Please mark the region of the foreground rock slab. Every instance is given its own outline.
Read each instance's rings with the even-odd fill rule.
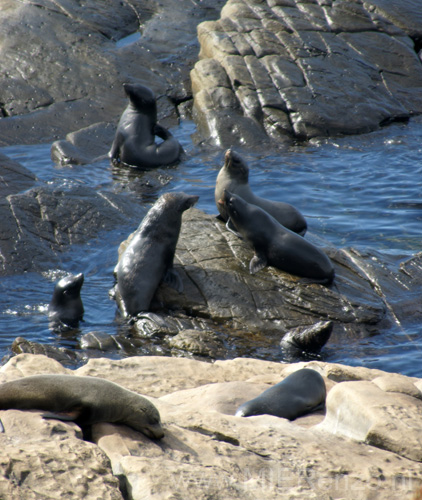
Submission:
[[[218,21],[208,21],[198,25],[198,36],[201,47],[200,58],[191,74],[196,117],[205,137],[211,137],[217,145],[245,144],[252,145],[260,144],[265,136],[283,144],[288,137],[303,138],[368,132],[394,120],[402,120],[422,111],[422,67],[417,53],[422,32],[422,18],[417,1],[346,1],[256,0],[228,0]]]
[[[0,416],[7,432],[0,436],[4,459],[0,463],[2,491],[13,491],[17,497],[36,498],[41,489],[30,479],[40,473],[53,482],[58,496],[71,499],[69,489],[80,493],[86,483],[53,473],[58,464],[76,471],[84,465],[93,487],[101,480],[102,488],[95,497],[87,486],[83,498],[121,498],[115,487],[117,480],[109,475],[113,471],[128,499],[155,498],[208,498],[213,495],[219,498],[242,499],[262,498],[275,499],[361,499],[410,500],[413,491],[421,487],[422,459],[417,457],[421,442],[410,438],[404,425],[417,429],[420,420],[417,412],[410,411],[420,404],[422,380],[365,368],[317,362],[288,364],[267,362],[246,358],[208,363],[182,358],[150,357],[135,357],[117,361],[102,358],[91,360],[73,373],[109,379],[150,398],[159,409],[166,434],[162,441],[154,442],[126,427],[100,424],[93,427],[93,440],[98,446],[82,441],[74,424],[41,419],[38,412],[1,411]],[[327,414],[315,413],[291,422],[271,416],[240,418],[233,416],[238,404],[256,395],[294,371],[305,366],[323,374],[329,392]],[[0,369],[0,382],[35,373],[72,373],[57,362],[44,356],[24,354],[12,359]],[[343,402],[330,394],[343,393],[349,397],[351,384],[355,394],[354,419],[349,419],[350,436],[338,435],[330,422],[330,415],[341,413]],[[372,407],[389,405],[390,411],[383,414],[383,425],[378,428],[377,441],[357,434],[370,413],[364,408],[365,394],[370,390]],[[19,464],[20,470],[30,470],[27,480],[18,482],[8,472],[11,463]],[[393,427],[407,445],[407,451],[391,449],[391,431]],[[42,456],[35,462],[31,457],[35,439]],[[90,459],[82,464],[75,460],[82,448]],[[403,412],[407,412],[408,420],[397,426]],[[101,465],[93,466],[92,457],[99,459]],[[60,462],[54,459],[60,450]],[[106,454],[111,464],[103,460]]]

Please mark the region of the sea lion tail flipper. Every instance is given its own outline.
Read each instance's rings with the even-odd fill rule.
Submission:
[[[230,218],[229,217],[226,223],[226,228],[231,232],[241,239],[243,239],[242,235],[238,232],[236,228]]]
[[[251,260],[249,265],[249,269],[251,274],[254,274],[259,271],[268,266],[267,258],[263,255],[254,255],[254,256]]]
[[[180,293],[182,293],[184,288],[183,282],[182,281],[179,275],[173,268],[167,270],[166,274],[164,275],[163,282],[167,284],[169,286],[173,288]]]
[[[0,433],[4,433],[5,431],[4,426],[0,418]]]

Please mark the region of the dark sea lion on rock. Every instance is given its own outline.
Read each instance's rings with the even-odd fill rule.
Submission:
[[[225,190],[230,192],[239,196],[249,203],[259,206],[275,218],[281,224],[292,231],[302,235],[306,234],[307,226],[306,221],[302,214],[294,207],[287,203],[268,200],[254,195],[249,185],[249,169],[247,165],[237,153],[230,149],[226,151],[224,164],[217,177],[215,189],[215,201],[221,217],[225,222],[229,218],[225,206],[219,203],[223,196]]]
[[[299,235],[289,230],[283,226],[263,209],[255,205],[248,203],[240,197],[225,190],[221,202],[225,204],[228,216],[227,228],[233,232],[233,226],[239,235],[251,244],[255,251],[255,256],[251,259],[249,268],[252,275],[267,266],[272,266],[289,273],[321,283],[328,284],[334,280],[334,269],[330,260],[324,252]]]
[[[122,115],[118,124],[114,140],[109,155],[114,163],[122,162],[128,165],[147,169],[160,166],[172,164],[178,160],[182,152],[180,144],[167,129],[157,123],[157,108],[155,95],[152,90],[145,86],[138,84],[131,84],[125,83],[124,89],[129,99],[129,103]],[[156,135],[164,141],[158,144],[154,141]]]
[[[173,269],[173,260],[181,226],[183,212],[193,206],[197,201],[199,197],[182,193],[166,193],[159,198],[151,208],[134,234],[115,268],[116,285],[114,290],[117,303],[124,316],[136,316],[138,313],[148,311],[152,299],[159,284],[163,281],[179,291],[183,291],[183,285],[181,279]]]
[[[48,411],[44,418],[56,418],[60,420],[71,420],[83,428],[99,422],[106,422],[126,425],[154,439],[160,439],[165,435],[161,425],[159,412],[149,400],[108,380],[94,377],[50,374],[30,376],[4,383],[0,385],[0,410],[11,409],[28,410],[34,409]]]
[[[55,286],[52,298],[48,308],[48,315],[52,327],[69,326],[67,327],[76,328],[83,317],[84,309],[80,294],[81,289],[84,282],[84,275],[81,273],[77,275],[70,275],[61,279]]]
[[[292,420],[325,407],[326,391],[325,383],[323,378],[319,373],[314,370],[305,368],[296,371],[288,376],[282,381],[266,390],[257,397],[242,404],[236,411],[236,416],[245,417],[265,414],[272,415]]]

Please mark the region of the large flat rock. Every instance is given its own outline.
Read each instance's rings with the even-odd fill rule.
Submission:
[[[401,500],[409,498],[420,485],[422,470],[420,443],[416,435],[421,413],[412,410],[421,404],[420,379],[364,368],[316,362],[287,364],[266,362],[247,358],[209,363],[180,358],[152,357],[135,357],[122,360],[93,359],[74,372],[64,369],[58,362],[42,356],[24,354],[14,358],[0,369],[0,382],[37,373],[71,373],[106,378],[148,397],[159,408],[166,436],[157,443],[128,428],[104,423],[93,427],[93,444],[82,441],[75,424],[42,419],[38,412],[2,411],[0,415],[7,431],[0,438],[9,459],[0,462],[3,475],[0,491],[12,492],[18,497],[33,498],[54,488],[60,498],[71,498],[69,491],[91,499],[94,487],[102,498],[121,498],[110,473],[118,477],[128,499],[162,498],[209,498],[213,496],[224,499],[294,499]],[[329,393],[327,415],[321,412],[302,417],[292,422],[268,415],[245,418],[233,416],[238,405],[303,366],[322,373]],[[376,439],[367,440],[361,431],[362,423],[377,407],[382,413]],[[349,428],[348,434],[337,434],[332,415],[340,415]],[[404,446],[392,448],[391,443],[401,441]],[[34,459],[35,442],[40,456]],[[79,476],[84,466],[86,478]],[[65,472],[57,476],[57,468]],[[111,462],[103,461],[106,454]],[[73,471],[74,477],[68,475],[68,470]],[[86,486],[85,479],[93,482]]]

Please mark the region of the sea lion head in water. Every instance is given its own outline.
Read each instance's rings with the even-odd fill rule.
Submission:
[[[83,319],[84,309],[80,295],[81,289],[84,282],[84,275],[81,273],[77,275],[70,275],[61,279],[55,286],[52,298],[48,308],[48,316],[53,327],[63,325],[74,328],[78,326],[79,321]]]

